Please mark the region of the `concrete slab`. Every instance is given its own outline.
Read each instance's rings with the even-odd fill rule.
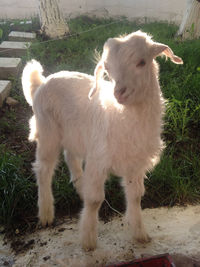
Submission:
[[[16,58],[0,57],[0,79],[10,79],[10,77],[16,77],[19,73],[21,69],[22,65],[22,61],[21,58]]]
[[[21,235],[18,238],[19,241],[23,241],[21,246],[22,250],[32,239],[33,246],[21,253],[16,253],[14,257],[15,262],[13,267],[32,266],[48,267],[63,266],[71,267],[79,266],[96,267],[112,265],[117,262],[121,262],[132,261],[136,258],[147,257],[160,254],[169,253],[173,258],[176,267],[189,267],[200,266],[200,252],[199,248],[200,242],[200,205],[195,206],[189,206],[168,208],[146,209],[142,210],[142,214],[147,231],[153,239],[148,243],[142,243],[136,242],[133,238],[133,234],[122,217],[114,217],[106,223],[100,220],[99,227],[98,245],[95,251],[84,252],[81,248],[78,227],[78,223],[76,219],[62,218],[63,224],[58,224],[54,227],[50,227],[29,233],[25,236]],[[41,246],[41,242],[45,242],[45,246]],[[2,247],[3,251],[7,251],[6,247]],[[10,249],[10,256],[12,260],[12,252]]]
[[[9,95],[11,88],[11,82],[6,80],[0,80],[0,107],[2,106],[4,101]]]
[[[30,42],[17,42],[9,41],[5,41],[0,44],[0,56],[16,57],[20,57],[25,55],[27,51],[27,48],[29,48],[31,44]]]
[[[34,41],[36,38],[36,34],[34,33],[27,32],[11,31],[8,37],[8,40],[11,41],[15,41],[30,42]]]

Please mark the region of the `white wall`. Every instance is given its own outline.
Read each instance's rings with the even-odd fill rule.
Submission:
[[[67,17],[73,17],[78,15],[87,13],[96,15],[101,16],[125,16],[131,19],[135,19],[147,18],[153,20],[166,20],[172,22],[180,23],[186,4],[186,0],[59,0],[61,9]],[[11,18],[29,18],[38,14],[38,0],[0,0],[0,19]]]

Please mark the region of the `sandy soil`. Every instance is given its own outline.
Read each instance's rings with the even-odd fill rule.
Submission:
[[[152,238],[151,243],[144,245],[134,243],[130,238],[129,233],[121,217],[116,217],[107,223],[100,222],[99,231],[98,248],[93,252],[84,252],[80,247],[78,235],[78,224],[76,219],[71,220],[66,219],[64,223],[53,228],[41,229],[33,233],[19,238],[18,243],[19,249],[17,255],[9,249],[9,244],[5,245],[1,236],[0,243],[0,266],[5,266],[5,262],[9,266],[20,267],[24,266],[35,267],[51,267],[55,266],[62,267],[82,267],[104,266],[111,263],[131,260],[145,256],[156,255],[164,253],[169,253],[172,257],[176,265],[181,267],[200,266],[200,205],[196,206],[152,209],[144,209],[143,214],[144,222],[149,234]]]

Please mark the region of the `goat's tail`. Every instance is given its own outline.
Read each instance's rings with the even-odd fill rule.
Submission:
[[[35,60],[31,60],[31,61],[27,63],[23,71],[22,76],[22,82],[23,92],[27,102],[32,106],[33,102],[33,98],[36,91],[39,86],[45,82],[45,77],[41,74],[43,73],[43,69],[40,63]]]

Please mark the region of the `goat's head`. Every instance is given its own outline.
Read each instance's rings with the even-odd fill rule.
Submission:
[[[89,96],[90,98],[95,93],[99,86],[99,82],[105,71],[114,84],[114,94],[117,100],[121,104],[132,104],[141,101],[144,97],[144,93],[149,90],[153,78],[157,76],[155,57],[162,54],[171,59],[171,61],[177,64],[183,64],[182,59],[174,55],[173,51],[166,45],[152,41],[151,37],[141,31],[137,31],[124,37],[108,39],[104,46],[102,57],[95,69],[95,86],[91,90]]]

